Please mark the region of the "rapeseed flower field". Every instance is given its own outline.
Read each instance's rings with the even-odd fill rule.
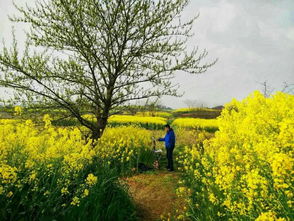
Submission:
[[[218,130],[218,120],[214,119],[208,119],[190,118],[177,118],[177,119],[173,121],[172,126],[179,128],[184,128],[200,130],[205,130],[211,132],[216,132],[214,131]]]
[[[141,116],[121,115],[114,115],[109,118],[109,124],[113,126],[130,125],[135,125],[143,127],[150,129],[162,129],[163,127],[166,123],[166,118],[160,117],[153,117]]]
[[[179,195],[185,196],[190,207],[186,214],[189,217],[196,217],[201,220],[293,220],[294,202],[294,119],[294,96],[280,92],[270,98],[266,98],[258,91],[242,101],[234,100],[225,107],[218,123],[219,129],[214,138],[192,147],[186,147],[179,160],[183,163],[181,168],[185,175],[178,190]]]
[[[173,113],[187,113],[192,112],[203,111],[215,112],[219,111],[214,109],[208,108],[195,108],[191,107],[193,108],[181,108],[173,110]]]
[[[152,112],[148,111],[144,111],[146,112],[139,112],[135,115],[137,116],[152,117],[156,117],[169,118],[173,116],[172,113],[159,111]]]
[[[128,172],[138,166],[136,165],[142,157],[150,151],[151,147],[151,131],[142,128],[131,126],[121,126],[123,127],[107,128],[103,136],[99,141],[95,149],[97,154],[106,164],[112,167],[115,167],[121,171],[119,172]]]
[[[177,163],[182,176],[176,191],[179,197],[185,199],[186,204],[177,210],[175,220],[293,220],[294,146],[294,95],[279,93],[267,99],[257,91],[242,101],[234,100],[226,105],[220,117],[216,119],[177,118],[173,115],[159,116],[152,115],[148,112],[135,115],[115,115],[110,117],[108,126],[99,140],[95,141],[86,138],[86,129],[78,126],[54,126],[49,115],[44,115],[42,124],[20,117],[24,111],[19,107],[15,108],[15,119],[0,119],[0,216],[1,220],[12,219],[45,219],[53,217],[57,219],[71,219],[75,217],[112,220],[136,220],[135,208],[126,187],[118,178],[129,176],[137,172],[139,163],[152,164],[152,136],[162,136],[159,131],[168,121],[173,120],[172,124],[178,137],[176,152],[178,156]]]
[[[43,128],[38,127],[30,120],[23,122],[8,120],[1,121],[0,130],[0,209],[0,220],[12,219],[17,220],[24,218],[31,219],[44,219],[48,217],[55,217],[59,219],[71,219],[77,214],[81,217],[110,218],[120,218],[126,214],[120,212],[133,213],[132,203],[126,194],[124,188],[116,181],[118,171],[110,169],[110,164],[117,161],[121,164],[127,161],[129,170],[135,166],[130,163],[132,159],[137,159],[141,149],[146,148],[150,134],[147,130],[132,127],[112,128],[107,129],[103,138],[97,144],[90,140],[86,141],[78,128],[57,128],[52,126],[49,114],[43,117],[44,124]],[[120,203],[126,209],[113,208],[113,203]],[[109,217],[106,213],[109,207],[113,210]],[[109,192],[110,188],[113,193]]]

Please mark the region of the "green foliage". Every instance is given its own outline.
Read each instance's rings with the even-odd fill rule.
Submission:
[[[119,182],[116,170],[111,170],[108,168],[104,168],[97,162],[95,162],[96,166],[86,168],[82,174],[87,174],[95,170],[94,175],[99,177],[98,182],[91,188],[89,196],[80,200],[79,207],[74,207],[70,205],[71,197],[60,197],[60,190],[58,187],[57,178],[62,175],[56,171],[53,173],[47,173],[46,170],[42,170],[43,174],[39,183],[38,190],[31,191],[31,188],[36,188],[36,187],[25,184],[20,191],[14,191],[14,195],[8,200],[0,199],[0,218],[3,220],[50,220],[54,218],[58,220],[97,220],[135,220],[136,218],[135,209],[133,203],[128,195],[126,187],[122,186]],[[78,187],[86,177],[79,176],[72,180],[71,181],[72,188]],[[44,190],[48,191],[48,196]]]

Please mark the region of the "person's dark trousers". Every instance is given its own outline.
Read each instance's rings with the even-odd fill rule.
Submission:
[[[171,170],[174,170],[173,163],[173,153],[174,147],[170,148],[166,148],[167,154],[168,165],[167,168]]]

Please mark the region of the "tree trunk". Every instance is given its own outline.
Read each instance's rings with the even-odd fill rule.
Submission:
[[[92,134],[91,138],[94,140],[97,140],[102,136],[105,129],[107,125],[107,123],[108,117],[103,117],[99,118],[99,119],[97,123],[97,128],[96,126],[93,130],[92,128]]]
[[[111,88],[107,88],[107,99],[104,104],[105,105],[102,111],[102,113],[98,112],[96,116],[97,122],[97,128],[96,126],[94,130],[92,130],[92,138],[93,140],[97,140],[102,136],[105,129],[107,125],[109,115],[111,107],[112,94],[113,90],[113,86],[109,87]]]
[[[93,129],[92,132],[91,138],[93,141],[97,141],[102,135],[99,129]]]

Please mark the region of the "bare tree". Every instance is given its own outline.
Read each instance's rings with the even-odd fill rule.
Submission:
[[[294,94],[294,84],[290,84],[286,82],[284,82],[283,89],[281,91],[285,93]]]
[[[193,99],[194,100],[188,99],[184,100],[183,102],[188,108],[192,108],[197,106],[198,101]]]
[[[263,88],[262,91],[262,92],[265,97],[269,97],[275,90],[275,88],[271,87],[267,82],[268,81],[263,82],[258,84],[261,84]],[[281,91],[285,93],[293,94],[294,92],[294,84],[286,83],[288,82],[283,82],[283,85],[281,89],[278,90]]]
[[[21,15],[10,19],[15,22],[23,22],[29,24],[31,28],[27,34],[26,51],[20,56],[15,38],[11,48],[4,46],[0,56],[0,86],[15,89],[16,98],[27,103],[61,108],[68,112],[91,131],[93,140],[99,138],[106,127],[108,118],[112,110],[131,101],[166,95],[177,96],[178,85],[171,83],[178,70],[193,74],[203,73],[217,61],[201,64],[201,62],[208,54],[206,50],[200,52],[197,47],[187,51],[187,41],[191,35],[191,30],[197,15],[184,23],[181,18],[181,14],[188,4],[189,0],[46,0],[36,0],[34,6],[16,7]],[[87,112],[93,113],[97,122],[93,122],[82,116]]]
[[[265,97],[269,97],[272,93],[274,90],[273,88],[269,86],[267,81],[263,81],[265,82],[259,83],[262,87],[262,89],[263,87],[262,92]]]

